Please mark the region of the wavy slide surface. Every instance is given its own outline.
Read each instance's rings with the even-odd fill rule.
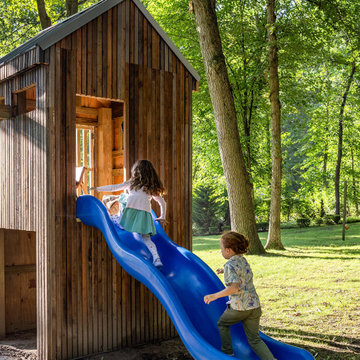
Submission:
[[[159,223],[155,222],[157,234],[151,238],[156,245],[164,266],[159,270],[152,265],[152,256],[143,243],[139,235],[121,230],[113,224],[104,205],[96,197],[84,195],[77,198],[77,216],[84,224],[98,228],[104,235],[111,251],[121,266],[132,276],[149,288],[160,301],[165,308],[173,322],[184,344],[195,360],[226,360],[235,359],[220,351],[221,345],[217,324],[218,319],[226,307],[226,298],[219,299],[206,306],[203,300],[204,295],[222,290],[224,286],[215,273],[199,258],[190,251],[175,244],[167,235]],[[269,347],[277,360],[301,360],[314,359],[312,355],[303,349],[284,344],[260,333],[261,337]],[[259,359],[249,346],[241,324],[237,324],[231,327],[233,346],[236,358],[251,360]]]

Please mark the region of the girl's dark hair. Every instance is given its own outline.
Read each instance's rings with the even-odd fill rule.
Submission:
[[[133,166],[131,170],[130,189],[131,190],[135,189],[136,190],[143,188],[144,192],[151,195],[163,195],[165,190],[161,181],[154,167],[150,161],[146,160],[138,160]]]
[[[230,231],[225,233],[224,233],[221,238],[224,248],[228,248],[232,249],[235,253],[236,254],[242,254],[246,253],[249,247],[249,241],[247,237],[243,235],[236,232]]]

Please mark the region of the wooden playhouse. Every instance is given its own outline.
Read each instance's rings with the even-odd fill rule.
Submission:
[[[101,233],[76,221],[76,196],[88,191],[89,187],[121,182],[129,177],[130,168],[137,159],[146,158],[154,163],[167,189],[168,219],[166,230],[174,242],[191,249],[192,92],[197,89],[199,76],[138,0],[104,0],[42,32],[0,60],[0,337],[13,332],[36,328],[38,359],[69,359],[176,336],[176,332],[163,307],[147,289],[122,270],[111,254]]]

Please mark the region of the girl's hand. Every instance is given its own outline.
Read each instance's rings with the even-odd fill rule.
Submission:
[[[88,190],[92,191],[96,191],[98,189],[96,187],[92,187]]]
[[[163,218],[156,218],[155,221],[159,221],[162,226],[168,222]]]
[[[223,274],[224,273],[224,269],[222,268],[218,268],[216,271],[217,274]]]
[[[204,298],[204,302],[207,304],[209,304],[213,301],[217,299],[217,298],[216,294],[207,294],[209,295],[205,295]]]

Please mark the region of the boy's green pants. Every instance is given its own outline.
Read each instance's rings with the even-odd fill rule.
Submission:
[[[222,351],[227,354],[233,354],[230,331],[230,326],[240,322],[242,322],[244,330],[248,340],[249,344],[257,355],[259,356],[261,360],[274,360],[274,357],[266,345],[261,339],[259,335],[259,324],[261,313],[261,308],[259,308],[243,311],[234,310],[228,306],[228,307],[219,319],[218,324],[222,345]]]

